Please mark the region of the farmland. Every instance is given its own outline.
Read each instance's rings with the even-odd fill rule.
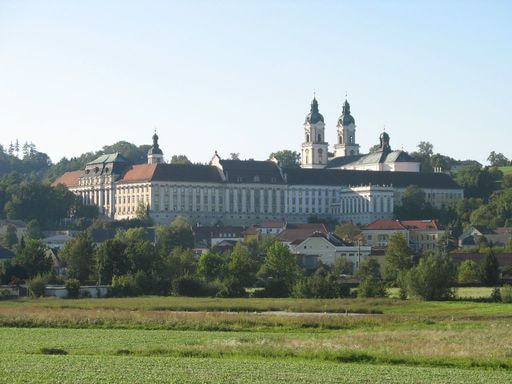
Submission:
[[[424,382],[429,383],[454,382],[510,382],[512,378],[512,305],[465,301],[443,302],[402,301],[395,299],[345,299],[327,300],[283,299],[197,299],[177,297],[139,297],[141,298],[63,300],[49,299],[4,301],[0,303],[0,382],[141,382],[149,379],[153,382],[239,382],[317,382],[320,374],[323,382]]]

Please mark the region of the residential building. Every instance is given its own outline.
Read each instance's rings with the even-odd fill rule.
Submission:
[[[441,237],[446,232],[436,220],[377,220],[364,227],[362,231],[366,245],[383,248],[387,247],[389,239],[393,234],[398,233],[402,234],[406,240],[410,249],[414,252],[418,252],[433,251]]]
[[[483,226],[471,226],[463,232],[463,234],[459,237],[458,242],[459,247],[464,248],[473,248],[478,246],[482,242],[486,242],[495,246],[505,246],[510,244],[512,240],[512,227],[502,227],[490,228]]]
[[[371,247],[367,246],[348,244],[333,234],[331,233],[316,232],[302,239],[298,238],[288,244],[292,253],[298,255],[301,263],[306,269],[313,269],[319,261],[327,265],[333,265],[337,258],[344,258],[353,264],[353,272],[357,271],[361,262],[371,254]]]

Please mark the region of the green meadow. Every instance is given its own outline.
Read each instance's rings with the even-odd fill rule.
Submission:
[[[331,300],[297,299],[233,299],[166,297],[139,297],[135,298],[63,300],[49,298],[0,301],[0,383],[43,383],[66,382],[115,383],[119,382],[194,383],[334,382],[339,383],[388,382],[407,383],[479,382],[507,383],[512,381],[512,304],[467,301],[429,302],[388,298],[380,299],[335,299]],[[473,290],[474,297],[480,297],[482,289]]]

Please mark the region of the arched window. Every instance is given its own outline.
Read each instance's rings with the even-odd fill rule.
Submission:
[[[323,151],[320,147],[320,149],[318,149],[318,162],[320,162],[321,164],[323,157]]]
[[[322,139],[321,134],[318,134],[318,142],[322,142]]]
[[[349,136],[349,144],[353,144],[353,136],[351,136],[353,135]]]
[[[310,138],[309,134],[306,134],[306,142],[310,142]]]
[[[339,137],[339,144],[343,144],[343,137],[341,134]]]
[[[308,164],[309,162],[309,151],[307,148],[305,151],[305,163]]]

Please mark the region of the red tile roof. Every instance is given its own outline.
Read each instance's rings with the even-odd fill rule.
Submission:
[[[374,230],[405,230],[406,228],[397,220],[391,220],[381,219],[373,222],[369,224],[365,227],[365,229]]]
[[[60,184],[64,185],[69,188],[69,187],[73,187],[78,186],[79,176],[80,178],[81,171],[73,171],[71,172],[67,172],[55,180],[52,184],[52,186],[56,186]]]
[[[419,229],[424,230],[431,229],[436,230],[440,229],[437,220],[404,220],[400,222],[402,223],[401,224],[408,229]]]
[[[277,236],[280,240],[291,243],[299,240],[303,240],[317,233],[327,234],[328,232],[324,224],[289,224],[286,229]]]
[[[155,171],[157,164],[138,164],[140,165],[135,165],[125,173],[123,177],[118,183],[142,182],[147,182],[151,180]]]
[[[440,228],[437,220],[390,220],[380,219],[382,220],[377,220],[367,225],[364,229],[375,230],[403,230],[407,229],[426,230],[439,230]]]

